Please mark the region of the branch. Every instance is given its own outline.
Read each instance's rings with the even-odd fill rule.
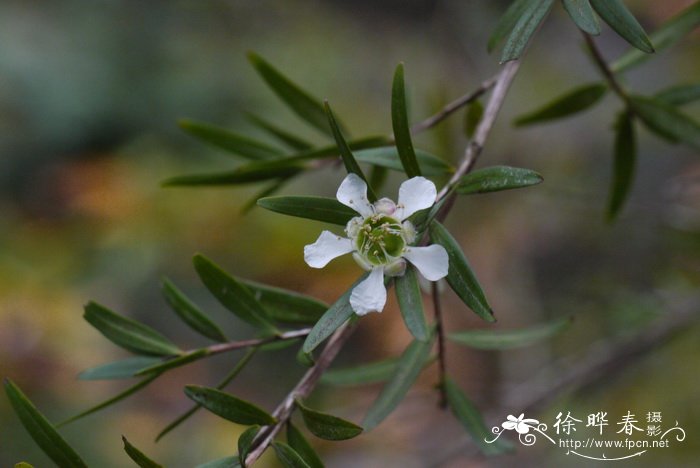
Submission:
[[[208,350],[207,355],[212,355],[248,347],[252,347],[266,344],[274,342],[294,339],[307,336],[310,332],[311,328],[302,329],[284,332],[270,337],[257,339],[251,339],[217,344],[202,348]],[[191,352],[196,352],[201,351],[201,349],[196,349]]]
[[[625,102],[627,102],[628,98],[627,94],[608,65],[601,52],[596,45],[594,40],[587,33],[582,33],[584,37],[587,47],[597,67],[603,75],[613,91]]]
[[[440,394],[439,406],[444,409],[447,408],[447,396],[445,391],[446,371],[446,364],[445,341],[442,313],[438,284],[437,282],[432,282],[431,288],[434,310],[434,315],[436,326],[437,344],[438,350],[437,355],[439,374],[439,378],[438,387]]]

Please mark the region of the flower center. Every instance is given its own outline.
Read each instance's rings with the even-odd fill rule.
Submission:
[[[365,219],[358,231],[356,239],[356,244],[358,252],[373,265],[384,265],[401,256],[405,247],[406,243],[404,239],[402,225],[395,219],[380,213],[369,216]]]

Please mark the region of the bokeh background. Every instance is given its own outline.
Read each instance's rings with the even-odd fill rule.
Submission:
[[[486,38],[509,2],[440,0],[324,1],[317,0],[201,1],[3,0],[0,13],[0,375],[13,378],[51,420],[59,421],[120,391],[125,382],[80,382],[74,378],[80,370],[126,356],[82,320],[82,305],[91,299],[152,325],[185,348],[204,344],[169,311],[158,291],[161,277],[171,278],[236,337],[249,337],[252,331],[220,307],[205,291],[191,268],[191,255],[200,251],[238,275],[301,291],[332,302],[359,273],[351,258],[337,260],[324,270],[312,270],[303,263],[302,250],[326,226],[255,209],[244,215],[240,209],[259,188],[163,189],[158,184],[170,175],[235,167],[239,162],[182,134],[175,123],[186,116],[261,137],[244,117],[251,110],[320,144],[324,137],[298,122],[262,83],[246,60],[245,51],[255,50],[319,98],[328,98],[355,135],[390,133],[389,97],[391,76],[398,61],[405,63],[414,122],[474,87],[497,70],[497,57],[485,53]],[[448,221],[479,277],[499,319],[497,327],[512,328],[567,315],[577,316],[571,329],[553,341],[519,351],[489,353],[448,346],[448,368],[480,408],[499,408],[499,396],[558,357],[583,356],[590,345],[627,336],[658,322],[696,293],[700,274],[700,165],[697,151],[660,142],[640,128],[638,175],[628,204],[616,224],[603,220],[611,169],[612,123],[619,104],[612,95],[590,112],[553,124],[515,130],[512,119],[570,88],[599,78],[581,47],[581,36],[558,5],[531,47],[479,165],[508,164],[538,170],[546,183],[518,192],[474,196],[459,202]],[[180,390],[185,383],[214,385],[238,357],[233,353],[171,373],[124,402],[66,427],[62,432],[93,467],[130,466],[121,448],[121,434],[166,466],[185,467],[231,454],[242,428],[202,412],[155,445],[152,440],[161,428],[190,404]],[[637,466],[690,466],[700,456],[700,416],[696,375],[700,358],[699,328],[691,325],[683,334],[584,391],[561,394],[537,418],[551,423],[559,410],[579,416],[604,409],[613,419],[627,412],[663,411],[667,427],[677,420],[689,433],[685,442],[642,456]],[[329,466],[476,466],[506,464],[574,463],[570,458],[541,444],[495,462],[474,458],[461,427],[436,407],[435,370],[430,368],[399,410],[372,433],[344,443],[315,442]],[[259,355],[230,388],[232,392],[271,409],[303,372],[289,349]],[[677,83],[697,82],[700,76],[698,32],[626,76],[630,88],[649,93]],[[366,317],[339,362],[357,363],[399,354],[410,340],[392,297],[385,312]],[[40,467],[51,463],[34,445],[2,397],[0,401],[0,467],[26,460]],[[341,390],[320,386],[313,398],[314,405],[359,422],[380,386]],[[417,139],[417,145],[453,162],[459,158],[465,143],[461,113]],[[343,176],[342,169],[327,168],[289,183],[282,193],[332,195]],[[692,2],[639,0],[626,2],[649,31]],[[444,310],[450,330],[485,326],[448,291]],[[606,56],[614,59],[627,45],[607,28],[598,41]],[[400,179],[394,175],[385,193],[393,198]],[[518,408],[506,408],[494,425]],[[697,118],[700,108],[695,104],[686,110]],[[276,465],[269,455],[260,464]]]

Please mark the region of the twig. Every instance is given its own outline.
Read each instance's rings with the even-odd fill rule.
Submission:
[[[440,394],[439,406],[444,409],[447,407],[447,398],[444,386],[446,379],[446,363],[445,342],[442,311],[437,281],[431,284],[435,320],[436,324],[437,346],[438,349],[437,356],[439,375],[438,387]]]
[[[207,355],[212,355],[249,347],[257,346],[279,341],[289,340],[307,336],[311,332],[311,327],[302,329],[284,332],[270,337],[257,339],[251,339],[217,344],[206,347]],[[192,352],[202,351],[201,349],[197,349]]]
[[[582,33],[584,37],[587,47],[590,52],[594,62],[609,84],[611,88],[625,103],[629,100],[627,94],[611,70],[591,36],[585,33]]]

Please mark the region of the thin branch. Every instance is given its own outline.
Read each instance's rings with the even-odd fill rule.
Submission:
[[[587,47],[590,52],[594,62],[599,70],[603,75],[613,91],[624,101],[628,102],[628,97],[626,92],[621,85],[608,65],[601,52],[598,48],[591,36],[585,33],[582,33],[584,37]]]
[[[217,344],[206,347],[207,348],[196,349],[190,352],[202,351],[200,349],[207,349],[207,355],[213,355],[244,348],[258,346],[274,342],[294,339],[307,336],[310,332],[311,328],[302,329],[284,332],[270,337],[257,339],[251,339]]]
[[[434,311],[436,325],[437,345],[438,350],[437,355],[439,378],[438,387],[440,394],[439,406],[443,409],[447,407],[447,399],[444,386],[446,379],[446,363],[445,342],[443,321],[442,310],[438,285],[438,282],[432,282],[431,286]]]

